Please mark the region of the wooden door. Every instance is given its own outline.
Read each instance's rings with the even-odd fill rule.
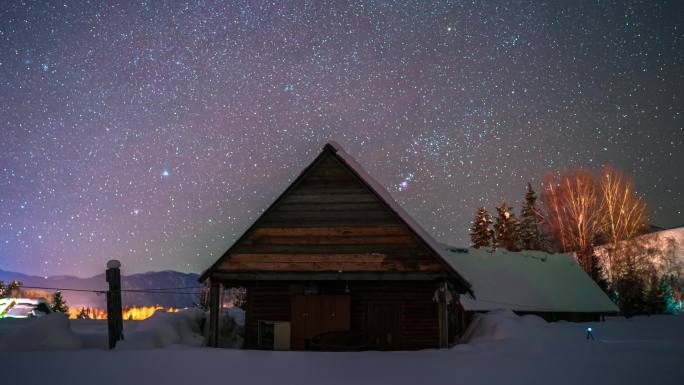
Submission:
[[[369,303],[368,320],[368,333],[371,346],[376,349],[383,350],[395,349],[401,347],[401,303],[388,302]]]
[[[309,322],[309,315],[305,296],[293,296],[291,299],[291,319],[292,323],[291,328],[291,344],[293,350],[304,350],[305,346],[305,340],[307,332],[307,325]]]
[[[322,333],[333,331],[342,331],[349,330],[350,326],[350,297],[347,295],[313,295],[309,296],[292,296],[291,302],[292,318],[292,348],[295,350],[304,350],[306,347],[306,341]]]

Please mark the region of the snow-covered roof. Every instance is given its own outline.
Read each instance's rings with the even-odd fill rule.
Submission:
[[[570,254],[551,254],[539,251],[531,251],[513,252],[505,250],[473,249],[446,248],[448,263],[471,283],[475,298],[461,296],[460,302],[466,310],[481,311],[500,309],[509,309],[518,311],[577,312],[589,312],[604,313],[619,312],[618,308],[583,270],[579,266]]]

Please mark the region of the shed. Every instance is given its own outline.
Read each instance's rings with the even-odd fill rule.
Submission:
[[[226,289],[238,287],[246,289],[245,348],[318,349],[375,349],[384,350],[444,347],[455,341],[463,326],[454,324],[459,318],[452,315],[455,305],[447,300],[470,291],[470,284],[446,261],[447,251],[419,226],[390,196],[387,192],[335,143],[328,143],[317,157],[234,244],[199,278],[201,282],[209,281],[210,290],[210,346],[221,346],[220,320],[221,294]]]

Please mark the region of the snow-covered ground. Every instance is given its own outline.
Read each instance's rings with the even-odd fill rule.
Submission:
[[[610,319],[606,322],[592,324],[548,323],[534,316],[519,316],[507,311],[497,311],[480,317],[467,334],[467,342],[449,350],[430,350],[411,352],[375,352],[339,353],[247,351],[196,347],[201,338],[195,323],[202,314],[193,311],[176,314],[162,314],[147,321],[127,322],[125,326],[126,342],[112,352],[104,350],[106,321],[68,321],[58,317],[32,320],[24,323],[0,321],[0,357],[3,383],[110,384],[173,384],[210,383],[253,384],[500,384],[681,384],[684,359],[684,316],[660,316]],[[587,327],[592,327],[595,340],[586,340]],[[17,351],[31,348],[44,349],[36,351]],[[64,347],[71,350],[51,350]],[[48,339],[41,346],[40,339]]]

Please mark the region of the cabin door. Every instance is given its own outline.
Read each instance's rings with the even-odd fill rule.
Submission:
[[[370,343],[375,349],[384,350],[398,349],[401,344],[401,322],[401,303],[388,302],[369,303],[368,320],[368,332]]]
[[[345,331],[350,329],[350,297],[347,295],[310,295],[308,296],[293,296],[291,301],[292,323],[292,348],[295,350],[305,350],[307,346],[307,341],[320,334],[331,331]]]

